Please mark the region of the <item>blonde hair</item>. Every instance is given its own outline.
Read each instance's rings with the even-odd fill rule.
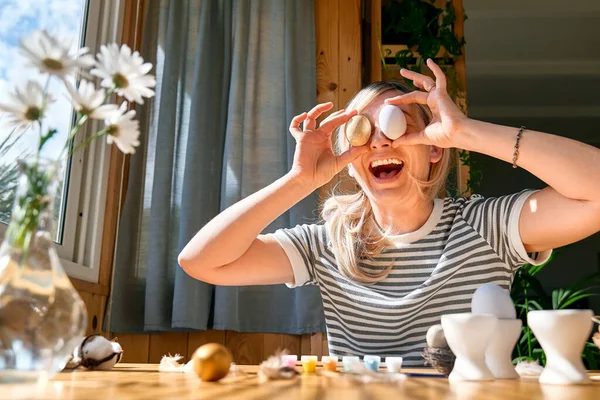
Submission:
[[[390,233],[382,231],[375,220],[370,201],[366,194],[359,188],[357,192],[349,194],[333,194],[325,201],[321,214],[325,224],[336,260],[340,272],[348,278],[361,283],[375,283],[384,279],[389,273],[393,264],[379,272],[366,271],[359,265],[359,260],[365,258],[372,259],[390,244],[386,237]],[[442,157],[439,162],[430,164],[429,178],[424,181],[415,177],[408,171],[408,175],[415,183],[421,196],[428,201],[434,199],[442,189],[449,173],[451,154],[450,149],[442,149]],[[393,90],[399,94],[408,93],[412,90],[398,82],[385,81],[373,83],[360,90],[350,101],[345,109],[356,109],[359,113],[380,95]],[[341,125],[338,129],[336,136],[336,148],[339,154],[350,146],[345,138],[345,126]],[[432,116],[428,107],[416,104],[418,112],[427,126],[431,120]]]

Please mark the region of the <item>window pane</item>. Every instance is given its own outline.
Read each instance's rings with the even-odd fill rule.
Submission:
[[[87,0],[1,0],[0,5],[0,102],[5,103],[9,91],[28,80],[36,80],[44,87],[47,77],[31,67],[26,67],[26,61],[19,51],[19,42],[34,30],[45,29],[67,40],[71,41],[73,48],[79,48],[84,41],[85,23],[85,15],[87,7]],[[39,128],[13,134],[12,138],[19,137],[15,144],[13,140],[5,140],[12,132],[5,122],[7,118],[0,115],[0,151],[0,222],[8,223],[12,206],[13,195],[11,190],[14,186],[16,177],[15,158],[34,153],[39,139]],[[63,147],[73,122],[73,111],[62,84],[54,78],[50,81],[49,88],[55,102],[49,107],[44,122],[44,131],[51,127],[57,129],[57,133],[45,146],[42,156],[51,159],[57,159]],[[63,161],[64,174],[60,180],[61,194],[57,197],[54,211],[56,236],[57,242],[62,242],[62,230],[67,193],[70,164]]]

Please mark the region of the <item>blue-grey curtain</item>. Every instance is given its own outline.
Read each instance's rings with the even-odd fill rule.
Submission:
[[[325,330],[321,299],[315,286],[289,290],[285,286],[235,287],[216,287],[191,279],[177,266],[177,254],[194,234],[220,211],[285,174],[291,165],[295,142],[286,130],[292,117],[314,106],[316,99],[314,9],[313,0],[151,0],[145,26],[143,56],[154,62],[157,79],[156,98],[139,109],[144,143],[131,159],[125,202],[120,221],[112,287],[105,328],[115,332],[141,332],[192,329],[227,329],[250,332],[305,333]],[[270,225],[265,232],[316,220],[317,198],[314,193]]]

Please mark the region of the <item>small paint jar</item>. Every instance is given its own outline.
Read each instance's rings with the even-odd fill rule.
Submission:
[[[335,372],[337,371],[338,357],[336,356],[323,356],[322,359],[322,364],[324,369],[328,371]]]
[[[403,361],[403,357],[386,357],[385,360],[386,366],[388,371],[394,373],[400,373]]]
[[[369,355],[365,355],[363,360],[366,368],[372,371],[377,372],[379,371],[379,366],[381,361],[381,357],[379,356]]]
[[[345,372],[350,372],[353,370],[352,365],[360,362],[360,358],[356,356],[344,356],[342,359],[343,366]]]
[[[290,368],[295,368],[296,364],[296,363],[298,359],[297,355],[282,355],[281,358],[283,365]]]
[[[316,372],[316,365],[318,360],[318,356],[302,356],[301,359],[302,364],[304,373],[312,373]]]

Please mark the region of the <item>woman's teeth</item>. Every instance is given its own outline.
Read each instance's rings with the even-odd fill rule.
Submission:
[[[397,159],[381,159],[383,160],[378,160],[371,162],[371,168],[373,168],[384,165],[388,165],[392,164],[399,165],[403,165],[403,162]]]
[[[403,162],[397,159],[383,159],[371,162],[370,166],[370,170],[373,175],[378,179],[388,179],[392,178],[398,174],[403,168]]]

